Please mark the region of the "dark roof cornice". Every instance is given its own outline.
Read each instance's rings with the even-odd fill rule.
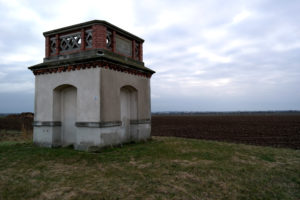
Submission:
[[[52,31],[47,31],[42,34],[45,36],[49,36],[57,34],[65,33],[70,31],[70,32],[78,30],[82,28],[87,28],[92,26],[93,25],[98,25],[96,24],[102,25],[116,31],[121,34],[130,38],[134,38],[136,40],[140,42],[144,42],[145,41],[141,38],[126,31],[114,25],[103,20],[93,20],[86,22],[72,25],[57,29],[51,30]]]

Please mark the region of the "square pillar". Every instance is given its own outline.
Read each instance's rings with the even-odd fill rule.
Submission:
[[[132,40],[132,58],[135,59],[136,59],[135,50],[135,44],[136,46],[135,40]]]
[[[83,29],[81,29],[81,43],[80,50],[85,50],[86,45],[85,36],[85,30]]]
[[[97,25],[93,25],[92,28],[93,45],[94,50],[96,48],[106,48],[106,27],[102,26],[103,25],[95,24]]]
[[[116,41],[115,37],[116,35],[116,31],[112,31],[112,52],[115,52],[116,50]]]
[[[141,61],[142,63],[143,59],[143,43],[141,42],[139,46],[139,61]]]
[[[48,35],[45,39],[45,56],[47,59],[50,55],[50,38]]]
[[[55,55],[58,56],[60,51],[59,52],[60,46],[60,41],[59,36],[60,35],[56,34],[56,51]]]

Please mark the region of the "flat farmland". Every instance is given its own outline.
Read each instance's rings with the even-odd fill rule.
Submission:
[[[291,148],[296,149],[300,149],[300,115],[286,115],[282,114],[264,115],[247,115],[243,115],[152,115],[152,136],[170,136],[201,139],[222,141],[267,146]]]

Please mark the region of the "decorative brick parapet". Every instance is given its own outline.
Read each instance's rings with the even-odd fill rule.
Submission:
[[[56,59],[58,56],[76,53],[90,49],[98,49],[100,48],[109,50],[114,53],[127,56],[136,60],[142,61],[142,44],[144,40],[125,31],[107,22],[98,20],[91,21],[62,28],[50,31],[44,33],[45,39],[45,59]],[[120,39],[117,43],[117,36]],[[126,44],[129,42],[130,43],[130,47]],[[130,54],[127,53],[130,48]]]

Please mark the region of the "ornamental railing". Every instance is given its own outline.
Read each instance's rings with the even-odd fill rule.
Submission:
[[[78,50],[83,47],[81,46],[83,45],[81,32],[77,32],[75,33],[59,36],[59,45],[58,47],[60,52],[65,53],[63,52],[68,52],[76,50]],[[92,29],[90,29],[85,31],[84,39],[85,43],[85,48],[92,48],[93,43],[92,33]],[[57,41],[56,37],[51,37],[50,40],[50,55],[55,55],[57,51]]]
[[[137,60],[142,61],[142,46],[143,40],[123,30],[118,28],[119,27],[112,26],[105,22],[101,22],[99,25],[94,23],[89,25],[85,24],[85,26],[76,25],[55,30],[44,33],[46,40],[46,59],[56,59],[60,55],[71,54],[91,49],[106,49],[118,54]]]
[[[85,33],[86,33],[85,36],[86,48],[92,48],[92,44],[93,40],[92,35],[92,29],[88,29],[90,30],[86,30]]]

